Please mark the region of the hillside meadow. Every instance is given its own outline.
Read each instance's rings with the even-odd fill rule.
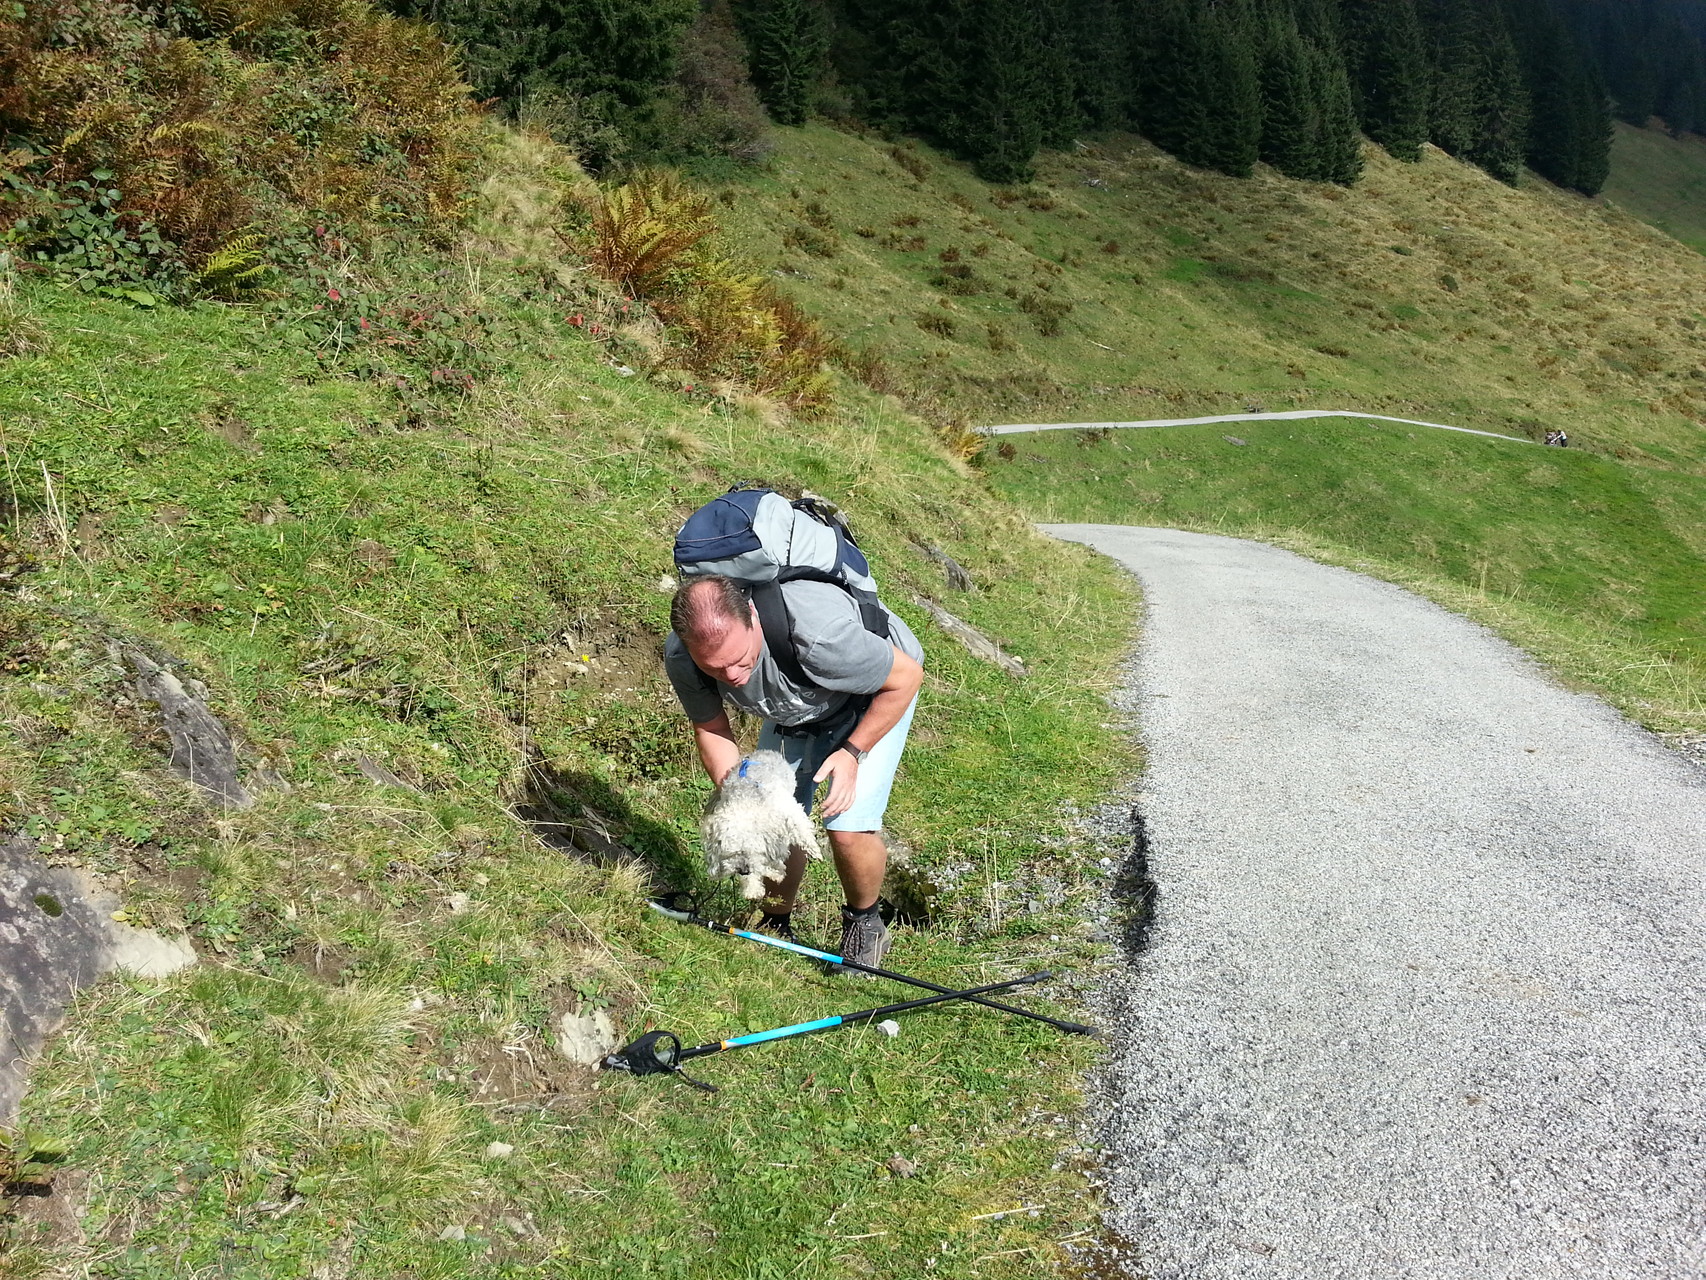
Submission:
[[[573,163],[540,140],[494,132],[480,207],[452,248],[432,253],[405,238],[326,257],[318,302],[150,306],[8,278],[9,354],[0,388],[5,495],[0,826],[34,836],[44,858],[99,873],[135,924],[190,932],[203,962],[170,983],[109,980],[85,991],[34,1073],[15,1141],[63,1145],[53,1198],[9,1219],[0,1275],[321,1276],[906,1274],[925,1255],[939,1275],[1029,1275],[1095,1221],[1072,1119],[1094,1045],[966,1007],[920,1012],[895,1040],[867,1027],[728,1055],[702,1065],[720,1093],[570,1067],[553,1046],[560,1015],[605,1010],[625,1041],[658,1026],[694,1042],[895,1000],[890,984],[832,981],[804,963],[658,919],[644,899],[664,887],[710,892],[697,865],[696,815],[708,789],[659,666],[671,533],[688,510],[740,479],[815,490],[842,499],[891,599],[929,647],[929,676],[890,825],[937,892],[899,932],[893,961],[943,984],[971,985],[1035,969],[1081,970],[1099,951],[1085,904],[1103,885],[1072,816],[1135,766],[1100,702],[1130,637],[1131,589],[1092,556],[1043,541],[919,420],[853,384],[813,411],[686,374],[648,306],[601,281],[553,232],[587,220]],[[130,649],[179,665],[236,735],[259,801],[249,811],[211,812],[169,770],[158,716],[131,686]],[[1026,659],[1024,681],[971,657],[929,622],[914,596],[936,597]],[[804,938],[832,941],[839,892],[817,864],[799,918]],[[951,593],[925,545],[958,558],[977,587]],[[1044,1007],[1071,1007],[1070,981],[1039,992]],[[710,915],[742,910],[726,892],[704,898]]]
[[[915,143],[810,127],[787,135],[775,174],[725,189],[747,244],[855,349],[842,363],[955,430],[993,423],[1100,422],[1304,408],[1347,409],[1468,426],[1537,441],[1553,426],[1568,430],[1572,449],[1550,450],[1374,422],[1320,421],[1005,437],[987,442],[980,460],[992,483],[1035,519],[1175,525],[1271,540],[1401,582],[1484,621],[1654,729],[1685,734],[1706,730],[1706,323],[1706,258],[1613,205],[1560,190],[1529,173],[1514,189],[1429,147],[1415,165],[1366,147],[1366,177],[1352,188],[1288,181],[1264,169],[1243,181],[1187,168],[1140,139],[1114,135],[1044,158],[1037,182],[1022,188],[991,187]],[[1648,170],[1626,164],[1620,181],[1645,191],[1677,167],[1655,160]],[[1618,155],[1650,135],[1626,131]]]

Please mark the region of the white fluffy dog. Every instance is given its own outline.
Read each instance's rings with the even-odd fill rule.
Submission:
[[[814,857],[821,857],[813,825],[795,797],[796,771],[780,752],[761,750],[743,758],[708,801],[699,827],[708,871],[713,878],[738,877],[743,896],[752,900],[765,896],[764,881],[781,879],[791,848],[804,848]]]

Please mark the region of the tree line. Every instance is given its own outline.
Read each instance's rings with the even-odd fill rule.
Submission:
[[[1351,184],[1360,175],[1364,135],[1401,160],[1416,160],[1427,142],[1513,183],[1526,165],[1558,184],[1593,195],[1608,177],[1612,111],[1640,122],[1658,112],[1676,129],[1706,128],[1706,0],[937,0],[927,5],[911,0],[391,0],[404,13],[442,23],[461,44],[476,91],[520,113],[552,101],[593,161],[667,153],[683,134],[758,103],[776,124],[798,124],[815,111],[928,138],[997,183],[1028,180],[1037,152],[1103,129],[1133,129],[1190,164],[1246,176],[1259,161],[1295,178]]]

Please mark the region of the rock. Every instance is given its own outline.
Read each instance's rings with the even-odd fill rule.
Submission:
[[[941,629],[958,641],[973,655],[1000,667],[1016,678],[1023,678],[1028,674],[1022,662],[1017,658],[1004,652],[995,642],[935,603],[923,597],[915,597],[916,602],[927,611]]]
[[[912,544],[927,558],[943,567],[947,585],[950,589],[958,591],[972,591],[976,586],[970,574],[950,556],[933,544],[916,542]]]
[[[466,1240],[466,1231],[464,1227],[454,1224],[445,1227],[439,1234],[438,1239],[442,1242],[458,1242]]]
[[[185,682],[138,650],[128,649],[123,653],[137,673],[137,694],[158,704],[172,745],[170,763],[175,772],[202,790],[207,796],[226,808],[249,809],[255,801],[239,780],[237,755],[229,732],[206,706],[206,688],[197,681]]]
[[[485,1158],[490,1159],[500,1159],[509,1157],[514,1151],[513,1145],[499,1141],[492,1141],[485,1150]]]
[[[559,1020],[557,1046],[560,1053],[570,1061],[585,1066],[596,1066],[619,1046],[619,1038],[609,1014],[600,1008],[589,1013],[565,1012]]]
[[[254,783],[262,789],[279,791],[285,794],[291,793],[294,789],[293,785],[276,769],[269,767],[261,767],[256,770],[253,776]]]
[[[0,845],[0,1127],[10,1122],[24,1091],[25,1067],[44,1042],[61,1024],[72,994],[114,968],[124,968],[148,978],[166,977],[196,960],[187,938],[162,936],[113,919],[121,905],[85,874],[70,868],[48,868],[35,857],[34,843],[23,836]]]
[[[890,1038],[897,1037],[900,1031],[900,1025],[895,1021],[891,1019],[887,1019],[877,1024],[877,1029]]]
[[[676,578],[667,574],[660,576],[655,585],[655,590],[661,594],[673,594],[677,589],[678,584]]]
[[[126,923],[114,922],[109,929],[112,965],[115,969],[123,969],[139,977],[154,979],[164,978],[196,963],[197,956],[186,935],[164,936],[150,930],[135,928]]]
[[[413,785],[405,781],[390,769],[362,753],[355,758],[356,767],[366,777],[377,785],[411,791],[418,790]]]
[[[445,901],[451,914],[464,914],[470,909],[472,900],[469,894],[460,891],[449,894]]]
[[[1226,435],[1222,438],[1227,442],[1236,446],[1245,446],[1248,442],[1241,438],[1229,435]]]
[[[893,1174],[898,1177],[909,1178],[915,1176],[918,1168],[915,1163],[897,1154],[885,1162],[885,1167]]]

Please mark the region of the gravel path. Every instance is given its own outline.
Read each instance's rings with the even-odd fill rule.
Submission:
[[[1158,900],[1149,946],[1110,980],[1101,1013],[1120,1028],[1101,1088],[1113,1226],[1136,1249],[1121,1268],[1132,1277],[1347,1280],[1706,1276],[1706,773],[1590,697],[1562,691],[1526,657],[1480,628],[1394,587],[1255,543],[1172,530],[1049,525],[1048,531],[1112,554],[1142,578],[1148,612],[1136,692],[1151,761],[1139,801]]]
[[[1462,427],[1353,411],[1307,410],[1259,412],[1201,417],[1115,422],[1100,422],[998,425],[981,428],[983,434],[998,435],[1064,430],[1084,430],[1169,427],[1252,421],[1278,421],[1338,417],[1380,420],[1531,444],[1535,442],[1509,435]]]

